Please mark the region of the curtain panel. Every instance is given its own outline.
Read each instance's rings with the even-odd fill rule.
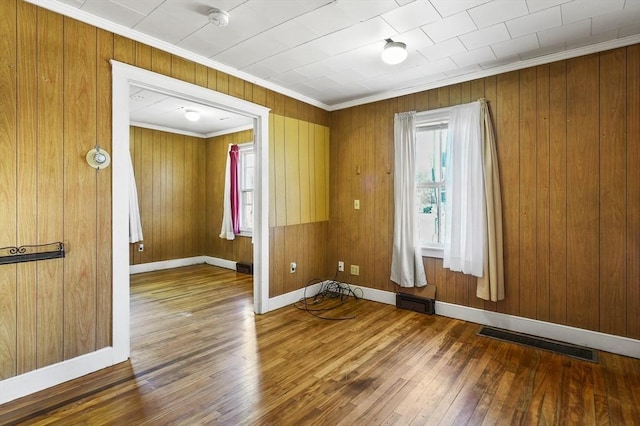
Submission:
[[[415,179],[415,112],[399,113],[394,116],[394,227],[392,256],[391,275],[390,279],[401,287],[421,287],[427,285],[426,276],[423,263],[417,228],[416,184]]]

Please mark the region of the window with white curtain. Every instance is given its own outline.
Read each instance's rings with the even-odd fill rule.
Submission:
[[[445,225],[446,220],[445,209],[447,198],[445,187],[446,181],[446,167],[448,120],[449,108],[435,110],[416,113],[416,160],[415,164],[416,186],[416,199],[418,214],[418,232],[423,256],[442,258],[444,253]]]
[[[239,173],[240,210],[240,235],[251,236],[253,232],[254,212],[254,198],[255,176],[255,164],[254,143],[247,143],[239,145],[239,162],[238,169]]]

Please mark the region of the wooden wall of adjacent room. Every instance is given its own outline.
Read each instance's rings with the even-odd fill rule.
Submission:
[[[206,157],[206,144],[203,138],[136,127],[130,127],[130,148],[136,181],[141,222],[144,240],[144,251],[138,251],[138,244],[130,244],[130,264],[140,264],[175,259],[189,258],[204,254],[205,238],[204,230],[205,220]]]
[[[327,126],[330,120],[328,112],[218,71],[18,0],[0,1],[0,149],[2,153],[0,172],[0,247],[64,240],[68,251],[66,259],[0,266],[0,380],[109,346],[111,337],[111,168],[98,172],[88,167],[84,159],[86,152],[97,143],[106,150],[111,150],[111,59],[174,77],[271,108],[273,114]],[[324,234],[308,233],[304,243],[299,242],[299,235],[285,227],[282,232],[287,237],[277,244],[283,246],[302,244],[313,255],[320,255],[310,250],[323,242],[313,241]],[[271,270],[279,265],[272,259]]]
[[[484,96],[488,99],[496,131],[503,199],[506,299],[495,304],[475,298],[475,278],[443,269],[441,260],[425,258],[428,281],[438,287],[436,300],[640,339],[640,44],[627,47],[553,63],[333,112],[331,119],[331,213],[328,270],[339,260],[360,266],[360,275],[338,277],[356,284],[391,291],[398,290],[389,280],[392,238],[393,132],[393,113],[405,111],[433,109],[472,101]],[[360,210],[353,210],[353,199],[360,199]]]
[[[206,212],[203,224],[205,243],[205,250],[204,254],[217,258],[249,263],[253,262],[253,245],[250,237],[239,236],[232,240],[227,240],[219,237],[222,222],[226,163],[230,144],[240,144],[253,142],[253,129],[209,138],[205,142],[206,168]]]

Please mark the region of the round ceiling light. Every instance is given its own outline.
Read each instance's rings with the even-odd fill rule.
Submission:
[[[385,63],[393,65],[398,64],[404,61],[407,57],[406,44],[401,42],[395,42],[390,39],[385,39],[386,43],[384,47],[381,55],[382,59]]]
[[[199,120],[200,118],[200,113],[196,112],[198,111],[190,110],[186,110],[184,114],[186,119],[190,121],[195,122]]]
[[[224,27],[228,25],[229,21],[229,13],[221,9],[217,8],[211,8],[208,13],[209,22],[215,25],[220,27]]]

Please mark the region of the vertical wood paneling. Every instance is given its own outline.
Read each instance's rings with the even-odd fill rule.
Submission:
[[[96,336],[96,349],[104,348],[111,345],[112,300],[112,205],[110,197],[97,197],[97,220],[96,271],[97,279],[96,318],[97,323]],[[111,77],[111,67],[109,61],[113,56],[113,33],[97,29],[97,50],[98,60],[96,73],[97,77],[97,131],[96,140],[99,146],[112,153],[112,127],[111,116],[112,112]],[[108,168],[99,172],[97,176],[97,193],[104,194],[112,194],[112,168]]]
[[[517,72],[513,72],[497,76],[497,113],[495,119],[498,161],[500,166],[500,181],[502,189],[503,223],[504,255],[505,300],[498,302],[498,311],[519,316],[519,299],[520,289],[519,264],[520,260],[519,233],[519,209],[520,204],[518,188],[519,184],[519,116],[513,116],[519,112],[519,76]]]
[[[627,152],[626,127],[626,51],[619,49],[600,55],[600,75],[606,75],[606,79],[600,81],[600,104],[599,108],[600,126],[599,156],[600,198],[599,252],[600,266],[599,286],[601,295],[606,293],[607,297],[600,297],[600,318],[599,331],[620,335],[626,334],[626,227],[626,208],[627,204],[626,193],[626,158]]]
[[[96,265],[95,252],[96,230],[96,175],[97,171],[87,166],[83,156],[96,142],[96,28],[69,19],[65,19],[64,28],[65,45],[64,50],[64,97],[74,101],[64,103],[64,121],[65,125],[64,146],[65,167],[64,194],[64,224],[65,240],[69,242],[68,255],[65,259],[65,273],[72,279],[65,279],[64,336],[65,341],[64,352],[65,360],[92,351],[95,347],[96,317]]]
[[[16,2],[7,2],[3,7],[0,16],[0,94],[0,151],[2,155],[0,171],[0,204],[6,208],[0,216],[0,247],[13,246],[17,244],[16,214],[17,208],[16,202],[17,192],[17,167],[16,163],[17,147],[16,125],[17,121],[17,53]],[[16,328],[17,303],[16,296],[17,285],[16,278],[17,265],[1,265],[0,270],[0,379],[4,379],[15,375],[17,362],[16,355],[16,341],[17,337]]]
[[[599,303],[599,225],[597,220],[599,207],[599,166],[598,107],[599,103],[598,88],[598,59],[596,55],[567,60],[567,97],[572,100],[567,104],[567,158],[571,166],[567,170],[567,250],[567,269],[572,272],[567,276],[567,314],[568,324],[577,327],[596,330],[599,322],[597,307]]]
[[[286,225],[300,224],[300,183],[299,160],[299,124],[298,120],[285,117],[284,122],[284,158],[285,180]]]
[[[275,210],[275,222],[276,226],[283,226],[287,225],[286,196],[285,139],[285,117],[278,115],[274,115],[273,120],[273,138],[270,142],[273,144],[274,154],[273,164],[274,176]]]
[[[519,116],[520,120],[519,135],[519,168],[518,187],[519,209],[519,297],[520,301],[519,315],[530,318],[535,318],[537,309],[536,260],[537,249],[536,240],[536,162],[530,160],[536,158],[536,68],[530,68],[520,72],[519,93]]]
[[[567,318],[567,188],[567,99],[566,61],[550,64],[550,191],[549,217],[550,251],[550,259],[549,270],[552,281],[549,291],[549,321],[561,324],[566,324]]]
[[[301,121],[300,120],[298,138],[299,138],[298,149],[299,178],[300,196],[300,223],[309,223],[311,220],[311,203],[310,199],[312,194],[310,185],[309,150],[310,145],[309,138],[309,123]]]
[[[38,125],[37,131],[38,137],[37,167],[38,171],[38,201],[37,206],[38,226],[38,244],[63,240],[63,210],[63,183],[64,177],[63,128],[63,16],[38,8],[38,89],[37,93]],[[37,266],[37,278],[38,286],[36,303],[38,307],[37,318],[37,365],[41,367],[63,361],[63,350],[64,262],[60,261],[42,262]]]
[[[36,7],[20,1],[18,8],[18,71],[17,90],[21,100],[18,104],[17,149],[17,165],[27,164],[33,161],[37,153],[37,136],[36,129],[37,117],[36,38]],[[36,263],[30,262],[17,265],[17,302],[17,375],[36,369],[36,350],[37,346],[36,315],[37,308],[33,301],[37,295]],[[33,167],[18,167],[17,186],[17,246],[35,244],[37,237],[37,169]]]
[[[549,287],[550,283],[549,268],[550,261],[549,254],[549,213],[550,209],[549,172],[549,65],[544,65],[536,68],[537,85],[536,98],[536,119],[537,123],[535,148],[536,148],[536,226],[536,262],[535,266],[536,274],[536,319],[549,321]]]
[[[626,211],[627,235],[626,247],[627,251],[627,294],[626,298],[627,308],[627,335],[632,338],[640,339],[640,292],[640,145],[640,43],[627,48],[627,85],[626,89],[627,101],[627,149],[626,162],[627,178],[626,182],[627,188],[627,207]]]

